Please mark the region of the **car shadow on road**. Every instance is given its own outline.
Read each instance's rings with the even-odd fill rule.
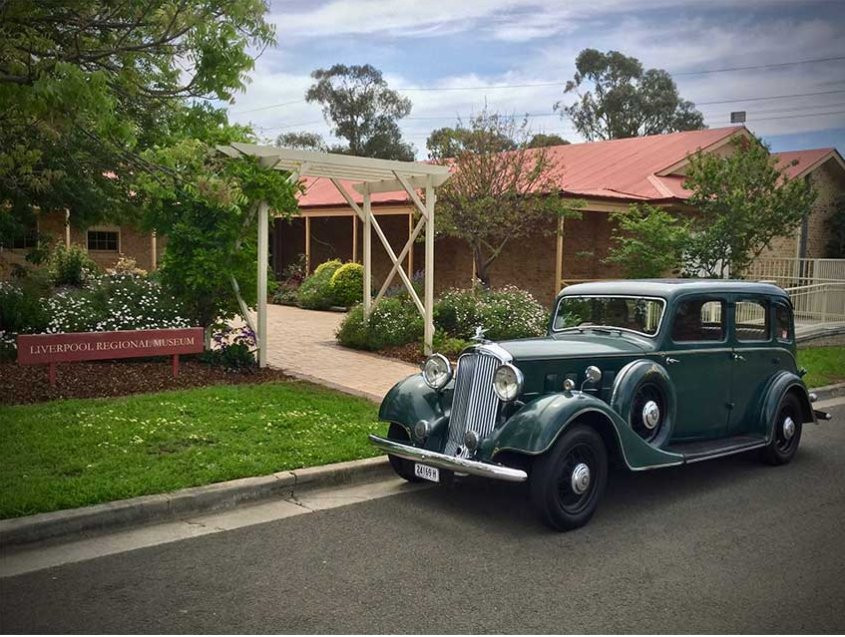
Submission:
[[[636,472],[621,468],[611,468],[606,492],[596,515],[589,526],[644,523],[649,519],[656,520],[668,512],[718,506],[720,502],[749,499],[762,487],[766,492],[818,467],[823,456],[818,449],[802,449],[790,466],[771,467],[762,463],[755,452],[670,468]],[[458,478],[452,483],[421,491],[415,494],[421,506],[445,516],[459,516],[468,522],[483,525],[489,529],[492,523],[501,534],[523,536],[527,533],[552,533],[538,518],[531,505],[528,484],[505,483],[473,477]]]

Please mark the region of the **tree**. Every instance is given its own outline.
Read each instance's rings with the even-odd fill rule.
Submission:
[[[497,127],[503,130],[477,129],[473,127],[473,120],[467,127],[459,120],[455,127],[445,127],[436,129],[429,134],[426,142],[426,146],[429,152],[429,158],[438,160],[456,157],[467,150],[478,147],[483,147],[490,152],[500,152],[517,149],[517,142],[508,136],[505,126]],[[498,119],[499,115],[490,115]]]
[[[548,147],[552,146],[567,145],[571,143],[556,134],[549,134],[539,133],[532,136],[527,145],[530,148]]]
[[[683,251],[689,241],[690,235],[689,221],[674,215],[660,208],[646,204],[630,206],[626,212],[611,213],[610,219],[615,225],[611,238],[612,244],[606,262],[621,266],[626,275],[631,278],[659,278],[670,273],[677,274],[683,269]]]
[[[558,184],[560,169],[550,158],[545,148],[529,149],[526,144],[530,138],[526,120],[519,124],[512,118],[485,111],[472,119],[459,137],[453,159],[438,159],[453,167],[452,177],[439,189],[437,223],[439,233],[465,240],[471,249],[477,276],[485,286],[490,287],[490,267],[511,240],[555,232],[557,218],[575,215],[577,204],[564,200]],[[515,148],[502,152],[502,140],[514,140]]]
[[[275,145],[279,147],[326,152],[328,149],[327,145],[322,136],[317,133],[305,132],[291,132],[278,135]]]
[[[589,141],[624,138],[704,128],[703,117],[692,102],[680,98],[675,83],[666,71],[659,69],[645,70],[637,59],[615,51],[605,53],[589,48],[581,51],[576,59],[576,72],[573,79],[567,82],[564,93],[575,92],[579,99],[568,107],[559,102],[553,108],[569,117],[576,129]],[[584,85],[590,85],[592,90],[578,92]]]
[[[690,157],[684,186],[692,191],[687,203],[696,210],[690,240],[685,252],[685,267],[688,273],[712,277],[741,276],[755,258],[761,254],[775,237],[790,235],[810,211],[816,195],[809,183],[802,179],[787,180],[766,147],[758,140],[742,138],[734,142],[734,152],[723,156],[713,153],[697,153]]]
[[[832,213],[825,223],[826,231],[830,234],[826,246],[826,256],[829,258],[845,258],[845,195],[839,195],[836,199]]]
[[[183,302],[191,319],[207,328],[244,311],[242,304],[254,305],[256,299],[257,203],[265,200],[276,215],[291,215],[297,210],[296,186],[289,184],[285,173],[261,167],[256,159],[249,157],[233,159],[216,152],[215,144],[237,141],[255,142],[254,136],[239,126],[212,127],[201,139],[185,137],[171,145],[147,150],[142,158],[160,167],[156,173],[139,172],[131,184],[144,213],[143,225],[154,228],[168,237],[168,243],[158,272],[164,287]]]
[[[0,202],[4,209],[0,229],[4,233],[27,223],[34,205],[44,210],[69,209],[73,223],[85,226],[109,216],[117,217],[134,206],[127,177],[139,171],[155,171],[141,156],[143,149],[156,145],[170,133],[175,111],[182,111],[188,98],[228,99],[243,86],[254,61],[247,49],[264,47],[273,41],[273,28],[263,20],[266,7],[264,0],[147,0],[143,2],[92,2],[7,0],[0,3],[0,101],[3,105],[0,132]]]
[[[411,101],[390,88],[379,70],[368,64],[347,66],[342,64],[337,64],[327,69],[315,69],[311,75],[315,82],[306,92],[306,101],[320,103],[326,122],[333,127],[333,134],[347,141],[348,147],[338,149],[354,155],[412,161],[415,155],[413,146],[403,141],[397,121],[410,113],[412,106]]]

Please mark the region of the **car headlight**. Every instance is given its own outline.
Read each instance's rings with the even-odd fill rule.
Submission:
[[[433,354],[425,361],[422,372],[423,378],[427,385],[433,389],[439,390],[445,387],[452,378],[452,370],[451,365],[447,358],[441,354]]]
[[[522,372],[513,365],[509,363],[505,363],[498,368],[494,374],[493,381],[493,388],[499,399],[505,402],[510,402],[516,399],[521,393],[523,388],[524,378]]]

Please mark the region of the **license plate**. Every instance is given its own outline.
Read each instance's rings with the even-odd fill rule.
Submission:
[[[423,464],[415,463],[414,468],[415,476],[433,482],[439,482],[439,468],[428,466]]]

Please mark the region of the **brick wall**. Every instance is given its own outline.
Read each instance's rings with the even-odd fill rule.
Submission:
[[[554,232],[555,222],[550,220],[545,230],[507,244],[499,257],[491,266],[490,274],[492,286],[512,284],[528,290],[542,303],[550,305],[557,291],[555,277],[556,238]],[[564,280],[610,278],[621,276],[619,268],[602,264],[610,242],[611,226],[607,212],[582,211],[582,219],[570,219],[565,222],[564,261]],[[311,269],[331,258],[350,260],[352,251],[352,222],[350,216],[313,218],[311,222],[312,246]],[[473,269],[470,251],[466,243],[458,239],[445,237],[437,239],[435,247],[435,294],[453,286],[463,288],[470,286]],[[276,219],[273,237],[274,265],[277,276],[304,251],[304,219],[296,218],[289,221]],[[407,238],[407,217],[403,215],[379,215],[378,220],[395,253],[399,253]],[[372,247],[374,289],[378,289],[392,265],[377,236],[373,232]],[[424,264],[424,244],[419,240],[414,247],[414,271],[422,270]],[[362,225],[358,223],[358,261],[362,259]],[[393,283],[398,284],[401,280],[396,276]]]

